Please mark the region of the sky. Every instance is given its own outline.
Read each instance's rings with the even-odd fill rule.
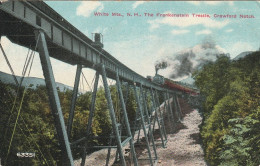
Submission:
[[[260,3],[255,1],[244,2],[236,1],[210,1],[206,2],[192,1],[182,1],[168,2],[150,1],[146,2],[142,1],[86,1],[82,2],[78,1],[46,1],[46,3],[73,25],[90,38],[92,38],[92,33],[102,33],[103,39],[104,49],[131,69],[144,76],[155,74],[154,64],[163,60],[167,61],[171,61],[171,66],[163,70],[159,70],[159,74],[169,78],[179,64],[181,66],[180,56],[187,52],[193,52],[197,58],[192,58],[193,68],[198,67],[198,61],[204,58],[208,54],[222,53],[229,54],[232,59],[241,52],[258,50],[260,46]],[[1,42],[8,56],[16,74],[21,75],[24,61],[28,50],[20,46],[13,44],[6,38],[2,37]],[[51,60],[56,81],[73,87],[76,68],[76,66],[72,66],[59,61],[52,58]],[[35,60],[33,66],[30,76],[43,78],[43,76],[38,55],[36,54]],[[4,60],[2,53],[0,53],[0,71],[10,73],[9,69]],[[84,69],[84,74],[89,80],[93,79],[94,72],[89,69]],[[164,14],[182,14],[190,17],[162,17]],[[215,45],[203,50],[206,41],[209,41]],[[236,15],[236,18],[220,18],[220,15]],[[108,16],[95,16],[94,12],[108,13]],[[248,15],[255,18],[240,18],[240,15]],[[112,16],[112,13],[119,13],[123,16]],[[175,80],[186,78],[187,76],[182,75]],[[207,15],[210,17],[198,17]],[[138,17],[133,15],[138,13]]]

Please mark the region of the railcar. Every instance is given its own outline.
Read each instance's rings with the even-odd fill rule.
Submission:
[[[187,86],[182,85],[176,81],[171,80],[167,78],[165,78],[162,76],[158,74],[157,73],[154,77],[148,76],[147,77],[148,80],[153,82],[157,84],[160,84],[161,86],[169,88],[173,90],[182,92],[187,94],[194,95],[198,95],[199,93],[198,91],[194,89]]]

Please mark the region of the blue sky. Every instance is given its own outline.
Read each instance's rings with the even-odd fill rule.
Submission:
[[[232,1],[224,2],[213,1],[205,2],[181,2],[177,1],[173,2],[141,2],[129,1],[125,2],[119,1],[105,1],[101,2],[95,1],[76,2],[70,1],[45,1],[50,6],[82,32],[91,38],[91,33],[98,32],[103,34],[104,38],[104,49],[135,71],[144,76],[149,75],[154,75],[154,65],[156,61],[165,57],[172,57],[181,52],[188,49],[194,52],[198,51],[199,46],[205,39],[209,38],[215,42],[217,50],[224,53],[229,53],[232,58],[244,51],[251,51],[258,50],[260,45],[260,3],[255,1],[245,2]],[[73,86],[74,78],[76,68],[53,59],[51,63],[55,63],[53,69],[57,81]],[[188,18],[156,17],[158,16],[148,17],[144,16],[144,13],[151,13],[155,15],[158,13],[189,14]],[[5,42],[8,53],[13,54],[18,51],[25,52],[25,49],[13,45],[6,39],[2,38],[4,44]],[[37,77],[42,77],[41,68],[37,67],[38,60],[36,59],[35,69],[31,75]],[[9,72],[8,68],[4,63],[0,52],[0,71]],[[214,18],[214,14],[221,15],[237,15],[238,18],[231,18],[227,19],[221,18]],[[195,14],[209,14],[211,18],[197,18],[192,17],[193,12]],[[159,71],[161,74],[167,77],[173,68]],[[13,57],[9,60],[15,64],[18,60],[22,62],[24,57],[22,56],[17,59]],[[109,13],[109,16],[94,16],[94,12]],[[245,19],[239,18],[240,14],[245,15],[252,15],[256,18],[249,18]],[[137,13],[142,16],[136,17],[129,17],[126,13]],[[22,67],[18,64],[15,68],[17,74],[21,73]],[[124,16],[120,17],[111,16],[112,12],[120,13]],[[63,76],[64,70],[72,77],[66,78]],[[88,70],[85,71],[89,74],[91,79],[93,73]]]

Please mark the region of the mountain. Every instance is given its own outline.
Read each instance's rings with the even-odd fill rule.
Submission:
[[[31,77],[24,77],[24,79],[22,85],[22,86],[26,86],[26,87],[30,86],[30,88],[36,89],[37,86],[46,86],[45,81],[45,80],[41,78]],[[0,81],[7,84],[14,84],[14,85],[16,84],[12,75],[10,74],[5,73],[0,71]],[[56,82],[57,87],[59,88],[61,92],[63,92],[67,90],[71,90],[74,88],[69,86],[68,86],[61,83]],[[16,77],[18,81],[19,83],[22,77],[18,76],[16,76]]]
[[[233,60],[238,60],[245,57],[246,56],[252,53],[254,51],[247,51],[240,53],[240,54],[233,58]]]

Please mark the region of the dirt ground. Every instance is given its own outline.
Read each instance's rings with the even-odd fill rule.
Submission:
[[[198,111],[190,108],[184,100],[180,100],[180,104],[182,109],[183,118],[180,122],[173,125],[173,131],[170,127],[169,121],[165,117],[165,123],[167,135],[167,147],[163,148],[161,145],[161,138],[160,140],[158,129],[155,131],[154,135],[157,148],[156,148],[158,159],[157,166],[207,166],[204,160],[202,147],[200,146],[199,131],[199,127],[198,127],[201,122],[201,118]],[[107,152],[107,148],[93,153],[86,158],[85,166],[100,166],[105,165]],[[138,161],[139,165],[142,166],[150,165],[148,160],[141,160],[145,158],[148,159],[148,153],[144,145],[136,148],[136,152],[139,160]],[[115,159],[115,150],[112,150],[109,165],[121,165],[113,163]],[[75,166],[79,166],[81,161],[81,160],[75,161]],[[125,152],[126,159],[128,159],[130,153]],[[128,165],[134,165],[128,161],[127,161]],[[151,154],[154,154],[153,150]]]
[[[168,137],[167,148],[163,149],[164,148],[158,148],[157,152],[159,157],[158,165],[163,166],[206,166],[203,155],[203,151],[199,143],[199,130],[198,126],[201,122],[201,118],[199,115],[198,111],[194,110],[188,114],[187,113],[182,122],[182,124],[184,128],[179,130],[177,133],[173,134],[169,134]]]

